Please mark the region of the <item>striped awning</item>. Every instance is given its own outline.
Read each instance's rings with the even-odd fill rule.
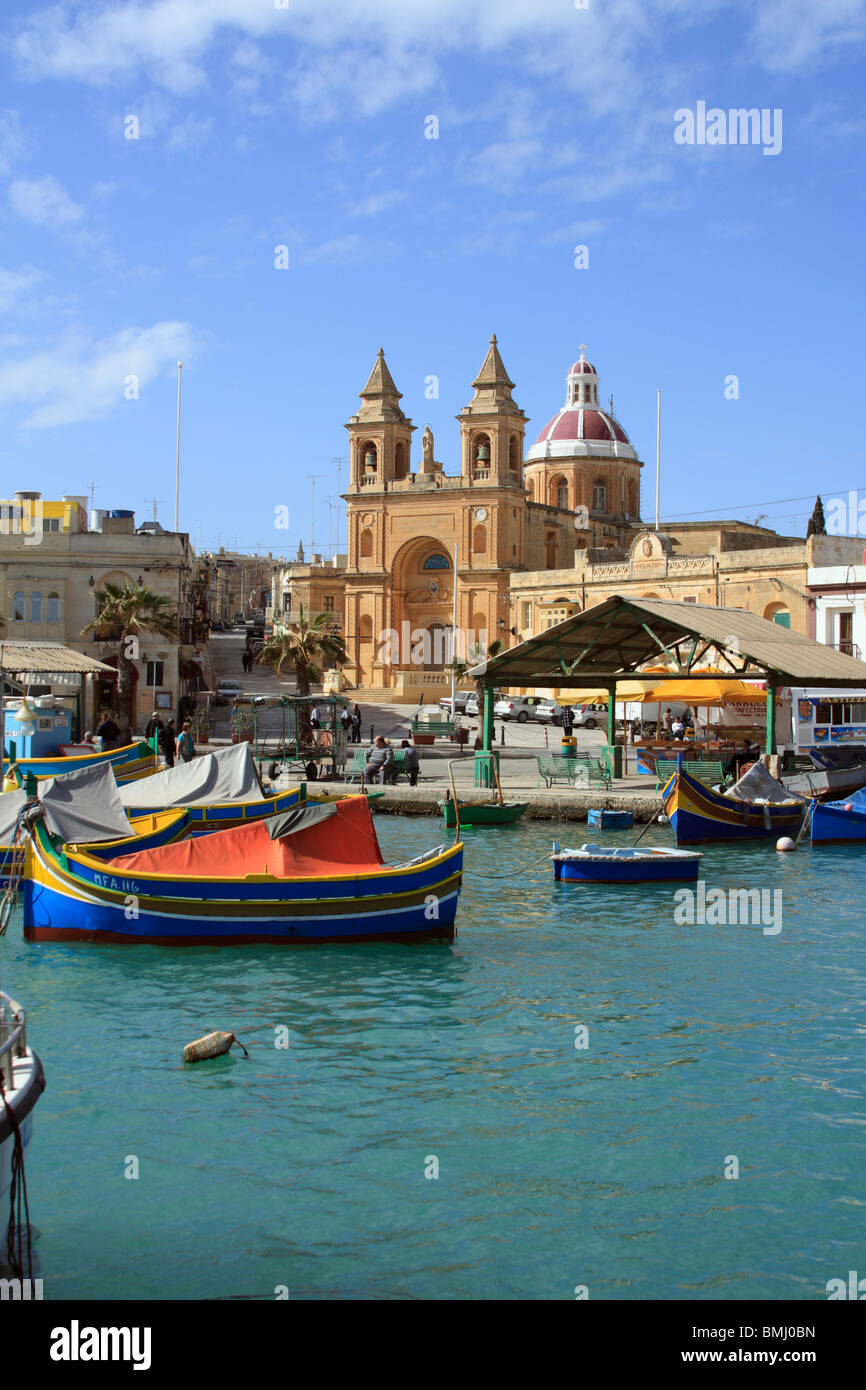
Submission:
[[[0,671],[19,680],[33,683],[49,681],[60,684],[75,683],[66,679],[90,673],[102,673],[108,675],[116,675],[116,670],[110,665],[59,644],[21,641],[0,641]]]

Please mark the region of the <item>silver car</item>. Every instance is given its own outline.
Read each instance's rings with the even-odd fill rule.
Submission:
[[[551,703],[550,698],[531,696],[506,696],[498,700],[494,707],[494,715],[504,721],[514,720],[520,723],[525,723],[531,720],[538,721],[551,718],[549,713],[540,713],[540,707],[548,707]]]

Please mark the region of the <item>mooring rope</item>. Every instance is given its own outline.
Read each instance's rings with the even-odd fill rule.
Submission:
[[[464,873],[471,873],[480,878],[495,880],[500,880],[522,874],[542,863],[550,859],[550,854],[546,853],[537,859],[525,865],[516,868],[508,872],[501,872],[494,874],[486,874],[472,868],[464,869]]]
[[[20,1280],[32,1277],[32,1254],[28,1199],[24,1166],[24,1147],[17,1116],[6,1095],[3,1079],[0,1074],[0,1093],[10,1125],[14,1134],[13,1152],[11,1161],[10,1212],[6,1241],[8,1260],[14,1276]],[[24,1251],[25,1231],[26,1235],[26,1263]],[[16,1227],[18,1251],[16,1255]]]

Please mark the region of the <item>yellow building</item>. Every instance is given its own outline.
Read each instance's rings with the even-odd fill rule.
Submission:
[[[457,416],[460,435],[460,474],[450,477],[435,458],[432,432],[425,429],[419,467],[413,472],[410,448],[415,427],[400,407],[400,396],[380,348],[372,374],[360,395],[362,406],[347,424],[350,441],[350,481],[347,494],[349,550],[345,579],[345,635],[349,656],[345,673],[348,683],[414,702],[422,690],[434,694],[447,688],[446,666],[453,650],[459,656],[506,635],[511,627],[509,585],[514,573],[542,568],[557,570],[573,564],[576,545],[591,535],[583,519],[577,542],[575,509],[585,495],[590,498],[590,522],[618,536],[621,527],[618,448],[632,483],[640,466],[627,440],[605,430],[605,440],[582,439],[574,458],[558,452],[535,462],[524,479],[524,445],[527,416],[517,403],[494,335],[474,385],[473,397]],[[599,467],[610,480],[609,493],[591,495]],[[457,555],[457,634],[452,634],[455,551]],[[626,493],[625,509],[638,504],[634,490]]]

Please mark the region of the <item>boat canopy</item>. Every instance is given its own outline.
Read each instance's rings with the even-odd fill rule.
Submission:
[[[146,778],[126,784],[119,789],[123,804],[132,815],[139,809],[202,806],[211,804],[262,801],[263,794],[254,759],[248,743],[244,742],[193,759],[188,763],[182,763]]]
[[[788,804],[804,800],[774,778],[762,762],[755,762],[724,795],[742,801],[759,801],[771,804]]]
[[[362,795],[321,806],[302,808],[278,819],[286,823],[284,833],[278,835],[263,821],[148,850],[144,850],[112,860],[112,870],[172,878],[196,878],[241,880],[253,874],[284,878],[351,875],[353,871],[374,869],[383,863],[367,799]]]
[[[42,804],[45,824],[51,833],[60,836],[64,842],[77,843],[97,842],[128,837],[134,834],[121,801],[113,769],[110,764],[103,762],[93,766],[46,779],[38,784],[39,798]]]

